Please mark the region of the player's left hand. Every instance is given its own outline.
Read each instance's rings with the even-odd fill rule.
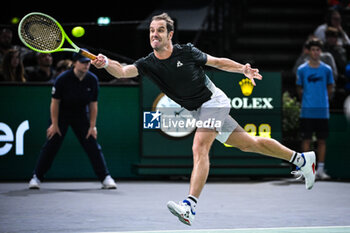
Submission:
[[[87,134],[86,139],[87,139],[91,136],[95,138],[96,140],[97,138],[97,128],[95,127],[90,127]]]
[[[262,76],[259,74],[259,70],[255,68],[251,68],[250,64],[248,63],[244,65],[243,69],[243,73],[246,77],[250,79],[253,85],[256,86],[256,84],[254,80],[255,79],[262,80]]]

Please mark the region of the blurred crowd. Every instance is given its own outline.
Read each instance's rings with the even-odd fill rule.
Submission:
[[[306,39],[299,57],[296,61],[293,70],[294,76],[299,66],[309,59],[309,51],[306,47],[306,44],[310,39],[317,38],[323,42],[323,46],[321,56],[321,60],[332,68],[335,83],[333,93],[330,101],[332,109],[342,109],[345,98],[350,94],[350,41],[348,33],[348,30],[350,26],[350,0],[328,0],[329,7],[325,15],[324,23],[316,27],[314,31],[310,33]]]
[[[350,8],[349,6],[350,0],[328,0],[329,8],[326,14],[324,23],[315,28],[306,39],[305,42],[311,38],[317,37],[322,40],[323,44],[322,61],[331,66],[336,84],[332,102],[342,104],[344,99],[350,92],[350,40],[348,34],[348,28],[350,25]],[[62,72],[71,68],[72,62],[70,58],[49,54],[37,53],[32,51],[21,45],[14,45],[12,42],[15,34],[10,28],[2,28],[0,32],[0,81],[5,82],[40,82],[53,83],[58,75]],[[138,78],[133,79],[117,80],[98,70],[92,70],[99,78],[99,82],[137,84]],[[299,65],[305,62],[308,58],[308,50],[304,47],[294,66],[293,73],[295,74]],[[347,19],[343,20],[343,15],[347,15]]]
[[[0,33],[0,82],[14,82],[18,83],[31,82],[54,83],[58,75],[72,67],[71,52],[68,56],[67,54],[55,56],[49,53],[41,53],[35,52],[23,46],[13,44],[14,32],[8,28],[1,28]],[[138,79],[117,79],[102,73],[96,69],[94,73],[101,73],[97,74],[100,82],[130,84],[138,84]]]

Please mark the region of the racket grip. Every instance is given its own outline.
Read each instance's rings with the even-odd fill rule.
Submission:
[[[92,59],[90,60],[94,60],[98,57],[93,54],[85,50],[81,49],[79,51],[79,55],[80,54],[86,57]]]

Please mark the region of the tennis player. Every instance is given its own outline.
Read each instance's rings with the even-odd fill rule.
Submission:
[[[191,112],[197,120],[202,120],[213,118],[222,122],[221,128],[197,128],[194,137],[192,149],[193,153],[193,168],[190,183],[189,195],[183,201],[178,204],[172,201],[168,202],[167,206],[171,213],[178,217],[181,222],[191,226],[194,219],[197,202],[208,176],[210,163],[209,158],[209,151],[215,139],[238,148],[243,151],[254,152],[286,160],[296,165],[305,178],[306,188],[311,190],[315,181],[315,152],[298,153],[282,145],[274,139],[250,136],[229,114],[230,108],[230,102],[227,96],[211,82],[204,72],[203,67],[208,66],[229,72],[242,73],[255,84],[255,79],[259,80],[263,79],[258,69],[254,69],[248,64],[243,65],[227,58],[218,58],[202,52],[191,44],[180,45],[171,43],[175,27],[173,21],[167,14],[163,13],[152,18],[149,29],[150,44],[154,51],[147,56],[139,59],[134,64],[123,66],[118,62],[100,54],[91,63],[98,68],[104,68],[112,75],[117,78],[131,78],[139,75],[149,77],[166,95]]]

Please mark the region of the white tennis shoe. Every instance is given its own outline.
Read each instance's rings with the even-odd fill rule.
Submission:
[[[103,181],[102,184],[102,188],[105,189],[117,189],[117,186],[113,178],[109,175],[107,175]]]
[[[171,213],[177,217],[183,223],[187,225],[191,226],[195,216],[195,212],[193,211],[189,202],[185,200],[184,201],[177,204],[175,202],[171,201],[168,202],[167,205],[168,208]]]
[[[305,152],[301,155],[304,159],[305,160],[305,164],[301,167],[297,167],[297,171],[293,171],[292,174],[295,175],[301,175],[296,179],[299,179],[303,177],[305,178],[305,183],[306,189],[310,190],[313,186],[315,182],[316,170],[315,171],[316,163],[316,157],[315,152],[311,151],[309,152]]]
[[[29,183],[29,189],[40,189],[40,181],[35,174],[34,174],[32,178]]]

